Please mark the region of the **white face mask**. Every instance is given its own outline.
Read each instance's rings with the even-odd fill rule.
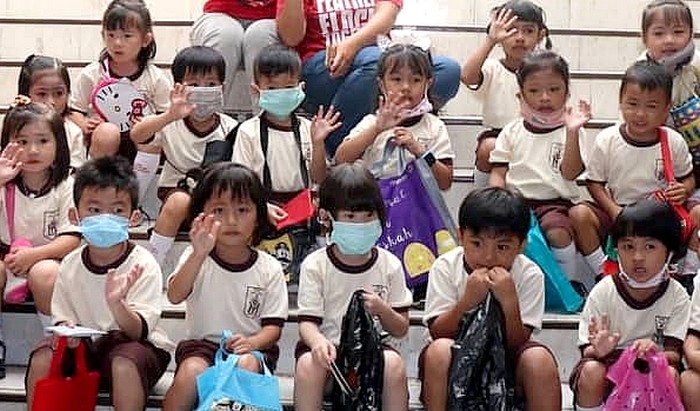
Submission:
[[[195,120],[201,121],[206,120],[216,113],[223,111],[223,86],[214,86],[210,87],[189,87],[190,95],[189,93],[188,102],[197,105],[192,113]]]
[[[668,258],[663,266],[659,272],[644,282],[640,282],[634,279],[624,272],[623,268],[621,263],[618,263],[619,267],[619,272],[620,276],[626,283],[630,287],[634,289],[647,289],[654,288],[658,286],[664,281],[668,278],[668,268],[670,261],[672,257],[672,253],[670,253]]]

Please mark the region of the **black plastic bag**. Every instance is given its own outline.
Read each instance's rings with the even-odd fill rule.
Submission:
[[[384,365],[383,350],[380,333],[376,328],[372,316],[365,309],[363,302],[363,290],[357,290],[353,295],[342,323],[340,346],[338,350],[336,361],[338,369],[349,385],[351,392],[347,393],[342,390],[340,384],[336,381],[333,388],[332,402],[334,411],[382,411],[382,400]]]
[[[458,336],[452,348],[452,359],[448,376],[448,403],[446,411],[514,411],[514,373],[508,367],[506,350],[507,346],[504,329],[505,323],[501,308],[496,299],[489,293],[485,301],[466,314],[462,322]]]

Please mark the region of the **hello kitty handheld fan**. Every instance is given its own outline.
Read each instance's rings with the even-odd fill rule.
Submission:
[[[126,78],[116,79],[111,77],[107,74],[105,78],[95,86],[91,94],[91,100],[94,111],[103,119],[118,126],[121,132],[129,131],[135,121],[151,113],[144,96],[139,92],[130,80]],[[106,59],[104,63],[105,68],[105,72],[109,73]]]

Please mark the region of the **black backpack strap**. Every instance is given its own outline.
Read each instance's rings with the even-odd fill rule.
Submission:
[[[272,191],[272,186],[271,175],[267,159],[267,155],[269,143],[269,124],[265,117],[265,113],[260,114],[260,142],[264,158],[263,177],[263,187],[270,192]],[[291,118],[292,126],[292,130],[299,153],[300,165],[300,170],[302,174],[302,179],[305,187],[309,187],[309,180],[308,171],[306,166],[302,147],[300,131],[300,122],[297,116],[292,114]]]
[[[242,123],[238,123],[226,136],[224,140],[212,141],[206,144],[205,151],[203,158],[201,167],[204,168],[213,163],[224,161],[231,161],[233,150],[239,127]]]

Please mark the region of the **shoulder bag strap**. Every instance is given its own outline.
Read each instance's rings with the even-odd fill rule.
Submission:
[[[665,179],[668,184],[670,184],[675,181],[676,181],[670,149],[668,141],[668,134],[666,129],[661,126],[658,130],[658,134],[661,148],[662,160],[664,172]]]

